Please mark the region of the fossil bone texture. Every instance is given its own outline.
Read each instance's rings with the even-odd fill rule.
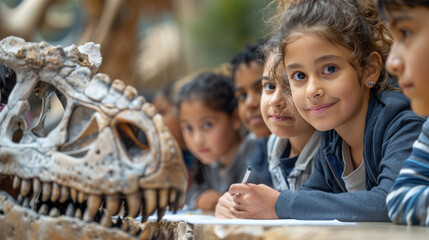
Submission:
[[[106,74],[96,73],[101,63],[99,45],[89,43],[79,46],[55,47],[45,43],[30,43],[16,37],[8,37],[0,41],[0,61],[15,70],[17,78],[16,84],[9,97],[7,106],[0,114],[0,174],[12,180],[13,186],[20,194],[16,199],[0,190],[0,239],[36,239],[67,239],[97,238],[102,239],[119,239],[138,236],[138,229],[130,230],[121,218],[141,216],[143,221],[156,210],[160,219],[168,207],[174,210],[183,207],[187,183],[186,171],[178,145],[169,132],[161,116],[157,114],[152,104],[146,103],[143,97],[137,95],[136,89],[118,80],[112,81]],[[52,107],[53,94],[63,108],[63,115],[54,126],[46,121]],[[28,113],[33,113],[31,96],[42,98],[40,114],[37,121],[29,121]]]

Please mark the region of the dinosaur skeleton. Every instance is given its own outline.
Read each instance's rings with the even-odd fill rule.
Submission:
[[[101,63],[99,45],[91,43],[79,46],[55,47],[45,43],[30,43],[16,37],[8,37],[0,41],[0,60],[16,71],[16,84],[9,97],[7,106],[0,114],[0,174],[13,178],[13,188],[20,192],[16,199],[0,190],[0,238],[40,239],[47,238],[90,238],[123,239],[137,235],[140,229],[130,229],[124,218],[142,215],[142,222],[156,210],[159,220],[169,206],[173,211],[183,207],[187,183],[186,170],[178,145],[169,132],[161,116],[157,114],[152,104],[146,103],[143,97],[137,95],[136,89],[118,80],[112,81],[106,74],[96,73]],[[46,117],[52,107],[52,96],[56,96],[65,111],[56,125],[48,129]],[[28,121],[28,112],[32,109],[31,94],[42,98],[42,107],[38,121],[35,125]],[[117,227],[125,231],[117,231]]]

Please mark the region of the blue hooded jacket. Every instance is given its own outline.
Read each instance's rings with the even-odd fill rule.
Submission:
[[[315,157],[313,171],[310,177],[298,191],[282,191],[276,203],[275,208],[278,218],[287,218],[313,220],[325,220],[336,219],[342,221],[389,221],[386,205],[386,197],[394,182],[405,159],[410,155],[413,143],[417,138],[421,130],[424,119],[414,114],[411,109],[409,101],[403,94],[388,90],[377,94],[376,89],[372,89],[366,118],[364,138],[364,150],[363,155],[365,163],[366,185],[366,191],[348,192],[341,177],[344,168],[342,156],[342,140],[335,130],[323,132],[321,147]]]

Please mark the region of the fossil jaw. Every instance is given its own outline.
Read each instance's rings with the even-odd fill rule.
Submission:
[[[75,189],[53,183],[41,182],[38,178],[28,179],[21,179],[15,175],[13,182],[13,188],[19,190],[19,195],[15,203],[23,208],[32,211],[36,214],[55,218],[64,217],[68,217],[87,222],[97,223],[102,226],[108,228],[120,228],[134,236],[141,233],[135,229],[129,228],[126,219],[140,217],[142,223],[146,221],[149,216],[156,212],[160,220],[167,208],[173,211],[177,211],[181,200],[181,192],[176,189],[171,188],[153,189],[140,189],[134,193],[126,195],[119,193],[104,195],[86,194]]]

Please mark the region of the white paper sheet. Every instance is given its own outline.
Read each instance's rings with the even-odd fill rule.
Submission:
[[[305,220],[283,219],[270,220],[242,219],[220,219],[215,217],[215,216],[203,214],[203,212],[198,210],[194,211],[188,210],[181,210],[176,213],[168,212],[163,216],[162,220],[173,221],[184,221],[191,224],[201,224],[224,225],[251,225],[274,226],[301,225],[356,225],[356,223],[346,222],[341,222],[337,220]],[[157,221],[157,218],[156,214],[149,216],[149,220]]]

